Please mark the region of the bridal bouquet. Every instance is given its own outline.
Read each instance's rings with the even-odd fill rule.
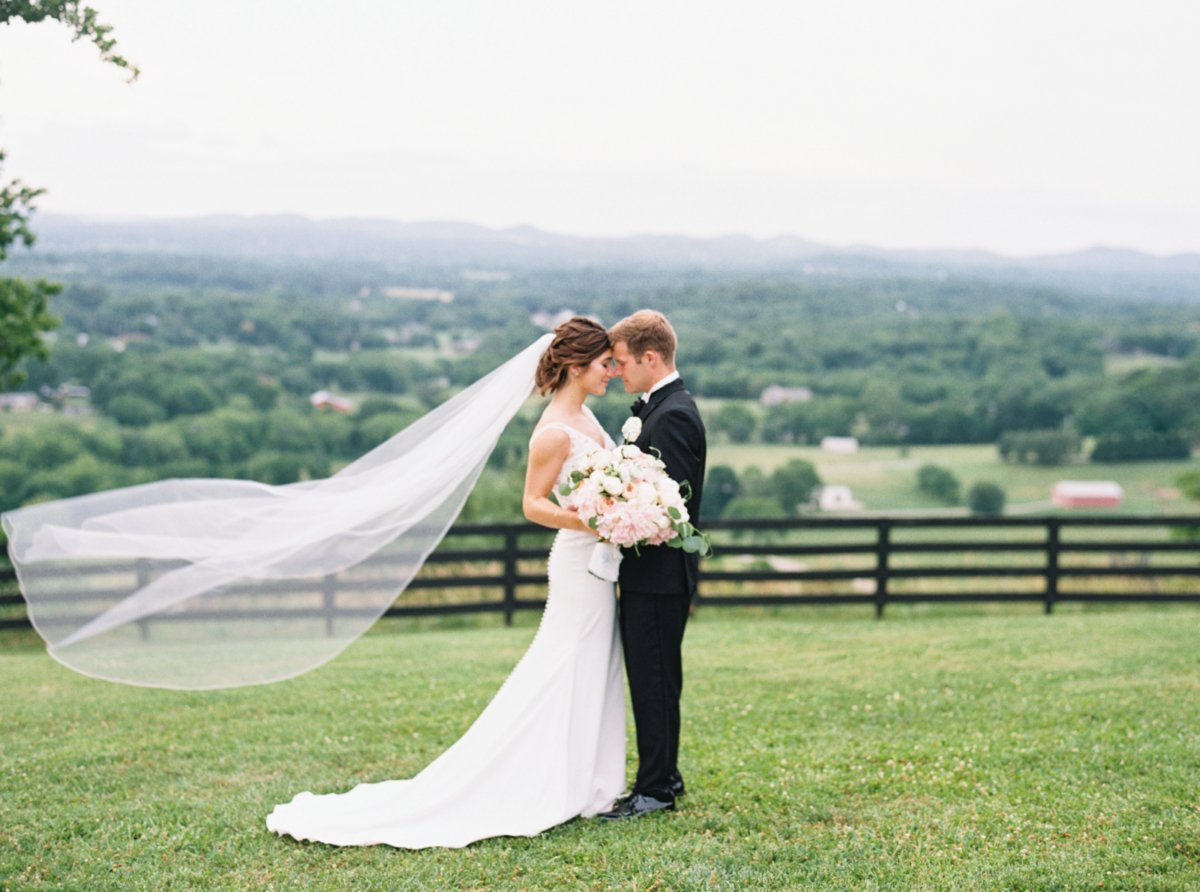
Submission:
[[[689,552],[710,553],[709,543],[691,524],[681,486],[666,474],[664,462],[627,443],[612,450],[596,449],[589,454],[581,467],[570,474],[570,482],[560,486],[560,496],[573,496],[573,504],[579,514],[601,538],[589,564],[589,572],[602,579],[615,582],[621,557],[619,547],[666,544]]]

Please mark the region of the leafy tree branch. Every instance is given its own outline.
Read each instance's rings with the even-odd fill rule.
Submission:
[[[86,40],[96,45],[102,60],[126,70],[131,81],[137,78],[140,69],[116,53],[116,40],[110,36],[113,26],[99,23],[96,10],[75,0],[0,0],[0,25],[15,20],[33,24],[48,20],[58,21],[67,26],[74,32],[73,40]]]
[[[15,278],[0,278],[0,388],[11,388],[22,382],[27,375],[15,367],[28,355],[45,361],[49,356],[49,350],[41,336],[56,327],[60,320],[49,312],[48,300],[62,288],[42,280],[30,283]],[[116,52],[116,41],[110,35],[113,27],[99,22],[96,10],[75,0],[0,0],[0,25],[19,20],[33,25],[47,20],[58,21],[72,30],[74,40],[88,40],[96,46],[102,60],[127,71],[131,82],[138,77],[139,69]],[[0,262],[7,258],[9,247],[19,241],[29,248],[36,238],[29,225],[35,199],[46,190],[27,186],[15,179],[0,187]],[[5,154],[0,150],[0,164]]]

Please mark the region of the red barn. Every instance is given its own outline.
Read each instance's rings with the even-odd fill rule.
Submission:
[[[1052,488],[1052,502],[1056,507],[1067,508],[1115,508],[1121,505],[1123,498],[1123,489],[1118,483],[1110,481],[1060,481]]]

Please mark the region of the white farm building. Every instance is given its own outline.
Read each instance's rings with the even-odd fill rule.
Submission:
[[[862,503],[854,499],[850,487],[845,485],[835,484],[821,487],[818,496],[818,502],[820,509],[824,511],[857,510],[863,508]]]

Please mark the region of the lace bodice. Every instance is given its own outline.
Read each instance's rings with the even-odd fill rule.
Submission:
[[[570,474],[581,465],[587,455],[600,448],[599,443],[589,435],[562,422],[551,421],[547,423],[531,437],[531,442],[544,431],[552,428],[566,432],[570,438],[571,449],[554,484],[554,492],[559,503],[565,507],[570,507],[572,497],[557,494],[559,486],[570,482]],[[617,445],[605,431],[605,449],[613,449]]]

